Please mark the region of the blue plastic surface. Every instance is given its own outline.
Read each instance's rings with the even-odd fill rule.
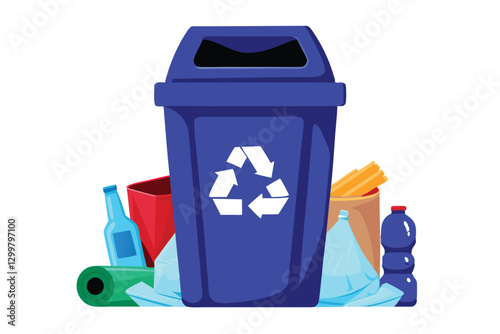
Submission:
[[[164,107],[172,195],[183,302],[189,306],[315,306],[318,302],[333,156],[337,106],[345,104],[345,85],[335,81],[327,59],[318,41],[308,27],[194,27],[189,30],[180,44],[171,64],[165,83],[157,83],[155,87],[155,104]],[[230,36],[233,49],[255,53],[291,38],[299,42],[308,60],[304,67],[243,67],[201,68],[195,66],[193,59],[203,39],[225,42]],[[232,187],[229,197],[242,200],[242,215],[221,215],[209,194],[217,177],[216,173],[230,168],[234,169],[238,184]],[[269,198],[266,186],[280,178],[290,194],[280,214],[258,216],[247,206],[260,194]],[[260,177],[248,159],[240,169],[226,162],[232,150],[245,146],[260,146],[274,165],[272,178]],[[238,37],[246,37],[245,42],[237,43]]]
[[[155,260],[155,266],[154,289],[155,293],[174,298],[181,299],[181,293],[178,260],[177,249],[176,236],[175,233]]]
[[[391,214],[384,219],[381,230],[381,242],[385,250],[385,254],[382,258],[382,266],[384,270],[384,274],[381,279],[381,283],[389,283],[405,293],[396,306],[412,306],[416,304],[417,300],[417,283],[412,273],[414,268],[414,258],[411,253],[416,241],[416,229],[415,224],[411,218],[407,216],[403,210],[393,210]]]
[[[126,292],[134,301],[138,306],[145,307],[156,307],[161,306],[166,307],[170,306],[175,307],[182,307],[184,306],[180,297],[179,298],[167,296],[156,293],[153,288],[143,282],[141,282],[127,289]]]
[[[105,195],[108,218],[108,222],[104,230],[104,234],[110,263],[113,266],[126,266],[145,267],[146,265],[138,227],[131,219],[126,216],[115,185],[103,188]]]
[[[113,233],[112,235],[117,257],[118,259],[130,257],[136,255],[135,245],[133,240],[131,230],[126,231],[118,232]]]
[[[348,213],[343,215],[342,210],[338,220],[333,226],[327,234],[323,267],[323,273],[320,297],[321,303],[333,304],[339,306],[341,306],[350,301],[365,297],[376,292],[379,287],[379,278],[377,273],[364,255],[354,235],[347,219],[341,217],[348,217]]]
[[[403,295],[403,292],[397,288],[389,284],[385,283],[386,284],[382,284],[375,294],[370,295],[364,298],[355,300],[348,303],[344,306],[351,307],[362,307],[392,307],[396,306],[396,305]]]
[[[327,234],[323,267],[323,273],[321,285],[320,300],[317,307],[367,306],[392,306],[396,305],[403,294],[403,292],[387,283],[380,286],[380,281],[376,272],[363,253],[353,233],[348,221],[349,212],[345,210],[340,210],[339,219],[330,230]]]

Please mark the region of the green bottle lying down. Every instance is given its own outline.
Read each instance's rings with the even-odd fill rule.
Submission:
[[[126,290],[139,282],[143,282],[152,287],[154,286],[154,268],[140,267],[95,266],[93,266],[84,270],[80,275],[77,282],[77,290],[80,297],[86,304],[93,306],[138,306],[127,294]]]

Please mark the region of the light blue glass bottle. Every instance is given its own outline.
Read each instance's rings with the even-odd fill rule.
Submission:
[[[108,222],[104,230],[105,239],[111,266],[126,266],[145,267],[146,265],[144,256],[138,227],[133,221],[126,216],[115,185],[102,188],[105,194],[108,219]]]

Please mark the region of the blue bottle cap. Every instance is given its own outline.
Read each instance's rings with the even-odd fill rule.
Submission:
[[[105,193],[113,191],[116,191],[117,187],[116,189],[116,185],[113,185],[109,186],[103,187],[104,194]]]
[[[348,219],[349,217],[349,211],[345,210],[340,210],[339,216],[338,217],[342,219]]]

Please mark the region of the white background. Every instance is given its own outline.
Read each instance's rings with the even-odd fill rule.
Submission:
[[[285,333],[347,332],[358,333],[425,333],[498,331],[498,258],[499,222],[498,207],[500,183],[498,165],[500,86],[499,8],[493,0],[459,1],[401,0],[399,9],[382,28],[371,14],[389,8],[389,0],[363,1],[221,0],[232,7],[220,17],[214,7],[214,1],[68,1],[45,22],[39,1],[3,1],[0,7],[1,37],[1,74],[0,121],[1,151],[0,218],[12,215],[19,217],[19,328],[11,329],[2,314],[2,334],[6,333],[68,333]],[[392,205],[406,205],[417,226],[416,263],[414,274],[418,282],[418,303],[414,308],[276,309],[266,316],[253,309],[127,308],[94,309],[80,302],[75,286],[79,273],[88,266],[109,263],[102,233],[107,220],[102,186],[116,183],[126,207],[126,184],[168,174],[168,166],[162,110],[154,106],[152,90],[126,115],[114,112],[113,105],[141,86],[149,70],[159,68],[160,78],[164,78],[174,52],[184,33],[191,25],[308,25],[313,29],[328,56],[337,80],[347,84],[347,105],[338,109],[334,179],[375,159],[387,173],[401,177],[382,187],[381,216],[386,217]],[[105,117],[113,120],[114,128],[79,164],[59,180],[53,169],[54,162],[64,163],[69,150],[85,140],[84,131],[94,130]],[[446,138],[423,156],[415,141],[428,140],[439,127]],[[348,44],[354,46],[360,30],[370,29],[371,37],[350,58],[341,49]],[[461,120],[446,121],[447,110],[467,102],[473,110]],[[488,76],[498,83],[489,96],[478,101],[474,92]],[[25,19],[41,26],[16,47],[11,43],[12,35],[22,36]],[[1,279],[2,313],[6,313],[6,281]],[[413,167],[402,170],[403,161],[413,159]],[[5,252],[5,227],[1,228],[2,252]],[[459,284],[461,288],[453,293],[447,285]]]

